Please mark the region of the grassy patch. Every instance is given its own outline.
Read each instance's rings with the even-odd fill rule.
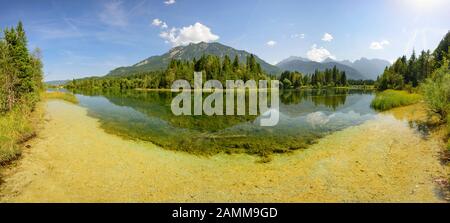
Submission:
[[[73,94],[64,92],[46,92],[43,94],[43,98],[48,99],[58,99],[63,100],[76,104],[78,104],[78,100]]]
[[[37,119],[40,119],[39,114],[41,114],[39,107],[33,113],[28,106],[18,106],[9,112],[4,114],[0,114],[0,165],[7,163],[15,159],[21,154],[21,150],[22,146],[20,144],[30,139],[36,135],[35,131],[36,127]]]
[[[447,148],[450,152],[450,113],[448,113],[447,118],[447,135],[448,139],[447,144]]]
[[[418,94],[413,93],[409,93],[405,91],[395,90],[385,90],[385,91],[378,93],[373,101],[372,100],[371,106],[376,109],[378,110],[382,110],[382,111],[401,106],[411,105],[420,101],[422,97]]]

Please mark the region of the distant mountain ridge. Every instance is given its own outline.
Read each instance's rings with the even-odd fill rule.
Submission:
[[[196,44],[192,43],[188,45],[175,47],[170,50],[166,53],[162,55],[150,57],[131,66],[125,67],[120,67],[113,70],[108,73],[107,76],[118,76],[136,72],[162,70],[166,69],[172,59],[187,60],[191,61],[195,58],[199,59],[202,55],[214,55],[220,57],[222,60],[227,54],[232,60],[237,55],[240,61],[245,61],[246,57],[252,54],[243,50],[238,50],[228,46],[216,42],[210,43],[201,42]],[[270,74],[278,74],[282,71],[277,67],[266,62],[255,55],[256,60],[261,66],[263,70]]]
[[[345,71],[349,79],[375,79],[383,72],[385,67],[390,65],[389,61],[378,59],[368,59],[364,57],[353,62],[348,60],[338,61],[328,58],[321,62],[312,61],[306,58],[296,56],[292,56],[280,62],[275,66],[268,63],[260,58],[255,54],[256,61],[261,65],[263,70],[269,74],[276,75],[280,74],[283,70],[298,71],[307,74],[311,74],[317,69],[322,71],[326,69],[330,69],[335,66],[340,70]],[[217,42],[208,43],[204,42],[199,43],[192,43],[188,45],[174,47],[164,54],[150,57],[139,62],[131,66],[119,67],[109,72],[106,76],[119,76],[126,75],[138,72],[144,72],[161,70],[165,70],[172,59],[185,60],[190,61],[196,58],[198,59],[204,55],[214,55],[223,59],[227,54],[232,60],[236,55],[242,61],[246,61],[246,57],[252,54],[243,50],[239,50],[222,44]]]
[[[292,56],[288,58],[275,65],[284,70],[297,71],[308,74],[313,73],[317,69],[321,71],[332,68],[335,64],[338,69],[345,71],[349,79],[370,79],[375,80],[377,76],[382,74],[386,66],[391,66],[390,62],[385,60],[379,59],[368,59],[363,57],[359,59],[352,62],[348,60],[339,61],[328,58],[321,62],[316,62],[305,58]]]
[[[54,86],[59,85],[64,85],[68,83],[69,82],[71,81],[69,80],[54,80],[52,81],[48,81],[44,82],[45,84],[50,85],[56,85]]]
[[[331,69],[335,66],[337,67],[336,68],[342,71],[345,71],[348,79],[358,80],[361,79],[365,79],[367,78],[353,68],[349,66],[336,62],[329,62],[321,63],[313,61],[293,60],[289,60],[291,61],[283,61],[277,64],[278,67],[284,70],[295,71],[302,72],[300,73],[306,74],[310,74],[314,73],[316,69],[320,71],[322,71],[326,69]]]
[[[362,59],[355,60],[352,64],[350,61],[350,66],[357,70],[365,76],[369,78],[369,79],[376,80],[379,75],[381,75],[386,67],[391,65],[390,61],[379,59],[368,59],[364,57],[360,58]]]

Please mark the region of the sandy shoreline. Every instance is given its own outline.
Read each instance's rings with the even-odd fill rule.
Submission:
[[[443,142],[435,138],[424,139],[404,121],[400,121],[391,115],[381,115],[375,120],[331,134],[306,150],[287,155],[276,155],[271,163],[264,164],[256,163],[257,157],[242,154],[236,155],[221,154],[208,158],[195,156],[180,152],[167,151],[149,143],[126,140],[114,135],[108,134],[101,129],[97,120],[88,116],[85,108],[60,101],[48,101],[46,105],[48,119],[38,137],[30,142],[31,148],[24,151],[23,157],[14,166],[2,171],[4,183],[0,186],[0,201],[5,202],[367,202],[444,202],[439,197],[434,179],[445,174],[445,169],[439,164],[438,155]],[[421,110],[412,106],[399,111],[409,111],[416,115]],[[394,109],[393,114],[399,116]]]

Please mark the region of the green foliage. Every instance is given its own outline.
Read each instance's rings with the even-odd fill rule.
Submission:
[[[348,85],[352,85],[367,86],[372,86],[376,83],[375,82],[374,80],[347,80],[348,84]]]
[[[383,73],[383,75],[377,80],[376,85],[377,89],[381,90],[390,89],[402,89],[404,85],[404,81],[402,76],[400,74],[388,69]]]
[[[21,142],[25,141],[35,135],[33,123],[30,121],[31,115],[31,110],[29,106],[25,105],[21,105],[19,106],[15,106],[12,110],[5,114],[0,116],[0,164],[8,162],[16,158],[21,152],[20,148],[17,144]]]
[[[251,56],[251,54],[242,50],[238,50],[228,46],[215,42],[209,43],[202,42],[198,43],[192,43],[185,46],[180,46],[173,48],[168,52],[162,55],[150,57],[132,66],[126,67],[120,67],[109,72],[107,76],[125,76],[136,73],[141,73],[155,71],[162,71],[166,69],[172,59],[175,59],[185,61],[192,61],[200,58],[204,55],[210,55],[219,57],[221,61],[225,60],[225,56],[229,57],[232,61],[236,56],[239,61],[244,61],[244,65],[247,57]],[[281,73],[279,68],[264,61],[256,56],[253,56],[255,60],[266,73],[273,74],[277,74]]]
[[[426,79],[426,80],[421,86],[421,90],[428,105],[432,112],[439,114],[444,120],[450,112],[450,72],[448,62],[445,60],[442,66],[433,72],[430,78]]]
[[[27,47],[27,39],[21,22],[20,21],[16,28],[8,28],[4,30],[3,35],[0,39],[0,112],[6,112],[12,110],[18,103],[28,103],[33,107],[39,99],[39,92],[42,88],[42,65],[40,57],[40,51],[38,50],[30,54]]]
[[[20,154],[20,147],[16,144],[25,141],[35,135],[34,129],[30,119],[36,103],[39,99],[39,92],[42,88],[42,66],[39,49],[32,53],[28,52],[26,35],[21,22],[14,28],[8,28],[3,31],[3,35],[0,39],[0,164],[10,161]]]
[[[417,57],[414,50],[409,60],[405,55],[397,59],[392,66],[386,68],[383,74],[379,76],[376,82],[376,86],[378,90],[393,89],[402,89],[416,87],[426,79],[430,77],[434,70],[437,69],[443,65],[445,60],[449,58],[450,33],[449,31],[432,54],[430,51],[421,51],[421,54]]]
[[[448,62],[450,59],[450,32],[448,32],[445,37],[441,40],[437,48],[433,54],[437,62],[435,65],[436,68],[440,67],[444,62],[444,60],[445,58]]]
[[[405,91],[393,90],[385,90],[385,91],[378,93],[373,101],[372,100],[371,106],[374,108],[378,110],[382,110],[382,111],[397,107],[402,106],[413,104],[418,102],[421,100],[421,96],[418,94],[413,93],[409,93]]]
[[[70,93],[62,92],[54,91],[56,92],[45,92],[43,95],[44,98],[47,99],[58,99],[66,101],[72,103],[77,104],[79,103],[78,99],[74,95]]]
[[[204,55],[197,60],[195,58],[191,61],[172,60],[165,71],[157,71],[138,73],[121,77],[114,77],[108,76],[100,78],[90,78],[74,80],[68,83],[67,87],[71,89],[103,89],[107,88],[120,89],[133,89],[137,88],[156,89],[170,89],[172,84],[176,80],[183,79],[189,81],[192,87],[194,83],[193,76],[195,71],[201,71],[203,74],[203,81],[212,80],[212,79],[221,81],[225,85],[225,80],[235,80],[239,79],[244,81],[251,80],[259,81],[260,80],[270,79],[270,76],[266,75],[257,61],[255,56],[251,55],[246,58],[246,65],[242,64],[236,55],[233,64],[227,55],[222,62],[219,56],[209,55]]]
[[[447,147],[449,151],[450,149],[450,111],[447,115],[447,121],[446,119],[447,123],[447,134],[448,140]]]
[[[315,70],[314,74],[308,75],[304,75],[296,71],[292,72],[288,71],[283,72],[279,78],[281,82],[284,89],[297,89],[305,86],[316,87],[325,87],[329,86],[332,87],[343,86],[347,86],[348,83],[345,71],[341,71],[334,66],[333,69],[326,69],[323,71]]]

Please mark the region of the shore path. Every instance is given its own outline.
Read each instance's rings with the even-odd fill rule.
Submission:
[[[423,108],[416,105],[393,110],[389,113],[380,114],[375,120],[368,121],[361,125],[347,128],[324,137],[307,149],[289,154],[275,155],[271,162],[265,164],[257,163],[258,157],[242,154],[228,155],[224,154],[207,157],[200,157],[181,152],[170,151],[159,148],[151,143],[127,140],[104,132],[97,120],[88,116],[86,108],[60,101],[55,100],[46,102],[46,120],[39,132],[38,137],[29,142],[30,148],[26,148],[21,159],[11,166],[2,170],[2,182],[0,186],[0,201],[5,202],[443,202],[438,195],[438,189],[434,180],[446,172],[439,163],[438,154],[443,142],[433,137],[425,139],[415,130],[408,125],[407,118],[413,118],[424,114]]]

